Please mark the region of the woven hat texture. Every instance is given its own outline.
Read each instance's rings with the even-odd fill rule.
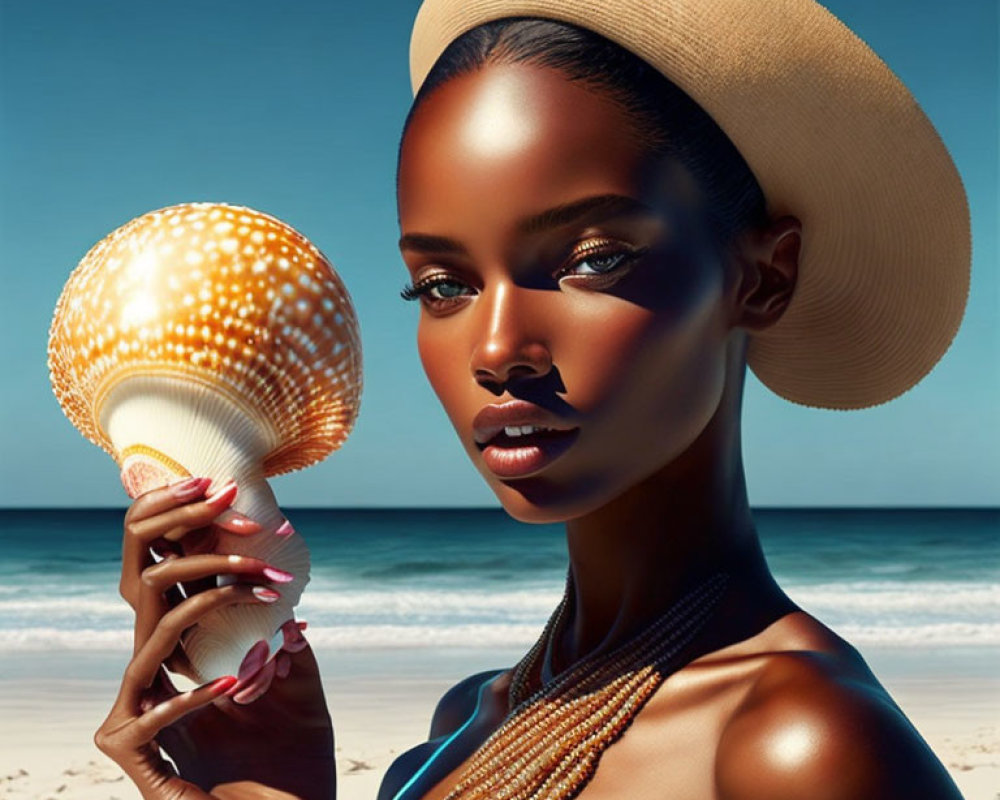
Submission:
[[[705,109],[738,148],[762,186],[772,218],[790,213],[803,223],[798,282],[788,308],[776,325],[751,336],[747,363],[761,381],[780,396],[803,405],[840,409],[861,408],[883,403],[903,393],[924,377],[945,353],[959,328],[969,292],[971,256],[970,215],[961,179],[936,130],[903,83],[869,47],[828,10],[812,0],[425,0],[415,20],[410,47],[411,84],[415,94],[438,57],[451,41],[478,24],[505,17],[528,16],[565,21],[593,30],[636,54],[667,76]]]

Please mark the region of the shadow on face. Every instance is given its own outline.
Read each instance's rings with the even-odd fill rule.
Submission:
[[[648,152],[627,114],[608,97],[549,68],[523,64],[491,64],[442,84],[416,109],[401,147],[398,190],[402,254],[421,307],[417,344],[425,372],[470,457],[510,515],[523,521],[546,522],[570,519],[591,511],[692,451],[718,411],[727,383],[741,385],[743,364],[731,354],[742,346],[735,299],[743,272],[712,240],[700,189],[681,165]],[[475,418],[485,406],[524,401],[540,424],[575,431],[570,435],[500,432],[484,443]]]

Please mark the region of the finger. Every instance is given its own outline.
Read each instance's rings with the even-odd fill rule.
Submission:
[[[265,664],[240,690],[231,696],[232,700],[239,704],[249,704],[263,695],[269,688],[276,673],[276,664],[273,659]]]
[[[252,557],[233,554],[201,554],[165,560],[144,570],[141,577],[144,590],[161,595],[170,587],[178,584],[221,575],[248,575],[281,584],[290,582],[295,579],[292,574],[274,567],[264,560]]]
[[[138,651],[150,636],[161,618],[172,607],[168,595],[169,591],[184,583],[222,575],[233,576],[244,575],[280,584],[292,581],[295,577],[270,565],[262,560],[246,556],[213,554],[190,556],[165,560],[143,570],[141,577],[141,587],[137,611],[134,635],[134,653]],[[214,581],[206,589],[214,587]]]
[[[174,585],[167,588],[163,594],[165,600],[168,608],[172,608],[180,604],[187,596],[178,585]],[[180,554],[172,553],[163,559],[163,561],[171,561],[181,557]]]
[[[163,540],[167,543],[180,541],[189,532],[204,528],[210,524],[214,518],[223,513],[234,500],[237,492],[236,483],[229,482],[217,492],[198,502],[182,501],[170,494],[171,487],[156,491],[159,496],[147,504],[149,508],[160,509],[159,513],[150,516],[144,512],[127,514],[122,551],[122,575],[120,583],[120,593],[135,608],[138,576],[150,563],[149,547],[158,540]],[[188,488],[184,496],[190,495],[195,489]],[[193,486],[199,490],[203,480]]]
[[[282,679],[287,677],[290,673],[292,664],[289,655],[282,652],[275,657],[275,665],[276,663],[275,673],[276,677]]]
[[[177,695],[157,705],[143,714],[134,721],[131,733],[136,745],[147,744],[164,728],[176,722],[188,713],[206,705],[232,688],[236,682],[235,676],[224,676],[194,689]]]
[[[204,477],[190,477],[183,478],[168,485],[147,491],[135,499],[125,514],[125,524],[158,514],[181,503],[187,502],[203,495],[211,483],[211,479]]]
[[[162,538],[168,541],[179,541],[189,531],[207,526],[228,508],[235,499],[238,490],[236,484],[230,481],[215,492],[197,501],[190,501],[167,508],[157,514],[134,519],[128,523],[132,539],[146,546],[155,539]]]
[[[185,597],[217,586],[239,582],[240,578],[235,569],[232,573],[224,573],[221,569],[210,573],[201,578],[195,577],[184,580],[183,586]],[[294,580],[294,575],[269,564],[263,563],[263,574],[256,579],[279,584],[287,583]],[[211,555],[219,556],[219,552],[212,552]],[[214,525],[207,530],[216,530]],[[187,549],[187,543],[185,539],[185,549]]]
[[[123,703],[129,703],[132,708],[139,702],[140,696],[152,683],[160,666],[174,650],[183,632],[209,614],[219,608],[238,603],[274,603],[281,595],[267,587],[242,585],[230,585],[204,592],[188,599],[164,615],[151,634],[126,667],[120,698]]]
[[[261,524],[231,509],[227,509],[214,520],[214,524],[230,532],[241,534],[251,534],[260,532],[264,528]]]
[[[201,477],[184,479],[173,484],[146,492],[134,501],[125,514],[122,553],[123,572],[120,588],[123,597],[134,607],[133,587],[131,580],[132,576],[136,576],[151,562],[149,548],[158,537],[146,526],[138,526],[141,521],[157,515],[181,503],[187,502],[203,495],[211,483],[210,479]]]
[[[290,653],[296,653],[301,651],[308,647],[308,643],[302,632],[303,627],[294,620],[288,620],[280,627],[283,633],[284,641],[282,649]]]

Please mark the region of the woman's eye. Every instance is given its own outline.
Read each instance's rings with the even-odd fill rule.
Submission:
[[[461,283],[449,279],[443,276],[427,278],[414,284],[406,284],[400,294],[404,300],[414,300],[422,297],[427,303],[434,304],[447,303],[463,295],[468,287]]]
[[[572,255],[567,263],[556,275],[556,279],[568,276],[598,276],[609,275],[619,270],[645,253],[648,248],[635,249],[619,246],[613,247],[590,248],[578,251]]]
[[[573,267],[583,269],[582,273],[577,274],[601,274],[609,272],[621,264],[626,257],[626,253],[615,253],[613,254],[606,254],[586,256],[575,261]]]

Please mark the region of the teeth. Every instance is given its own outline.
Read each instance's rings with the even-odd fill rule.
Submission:
[[[552,429],[537,426],[527,425],[521,426],[506,426],[504,429],[504,433],[509,437],[515,437],[541,431],[551,430]]]

